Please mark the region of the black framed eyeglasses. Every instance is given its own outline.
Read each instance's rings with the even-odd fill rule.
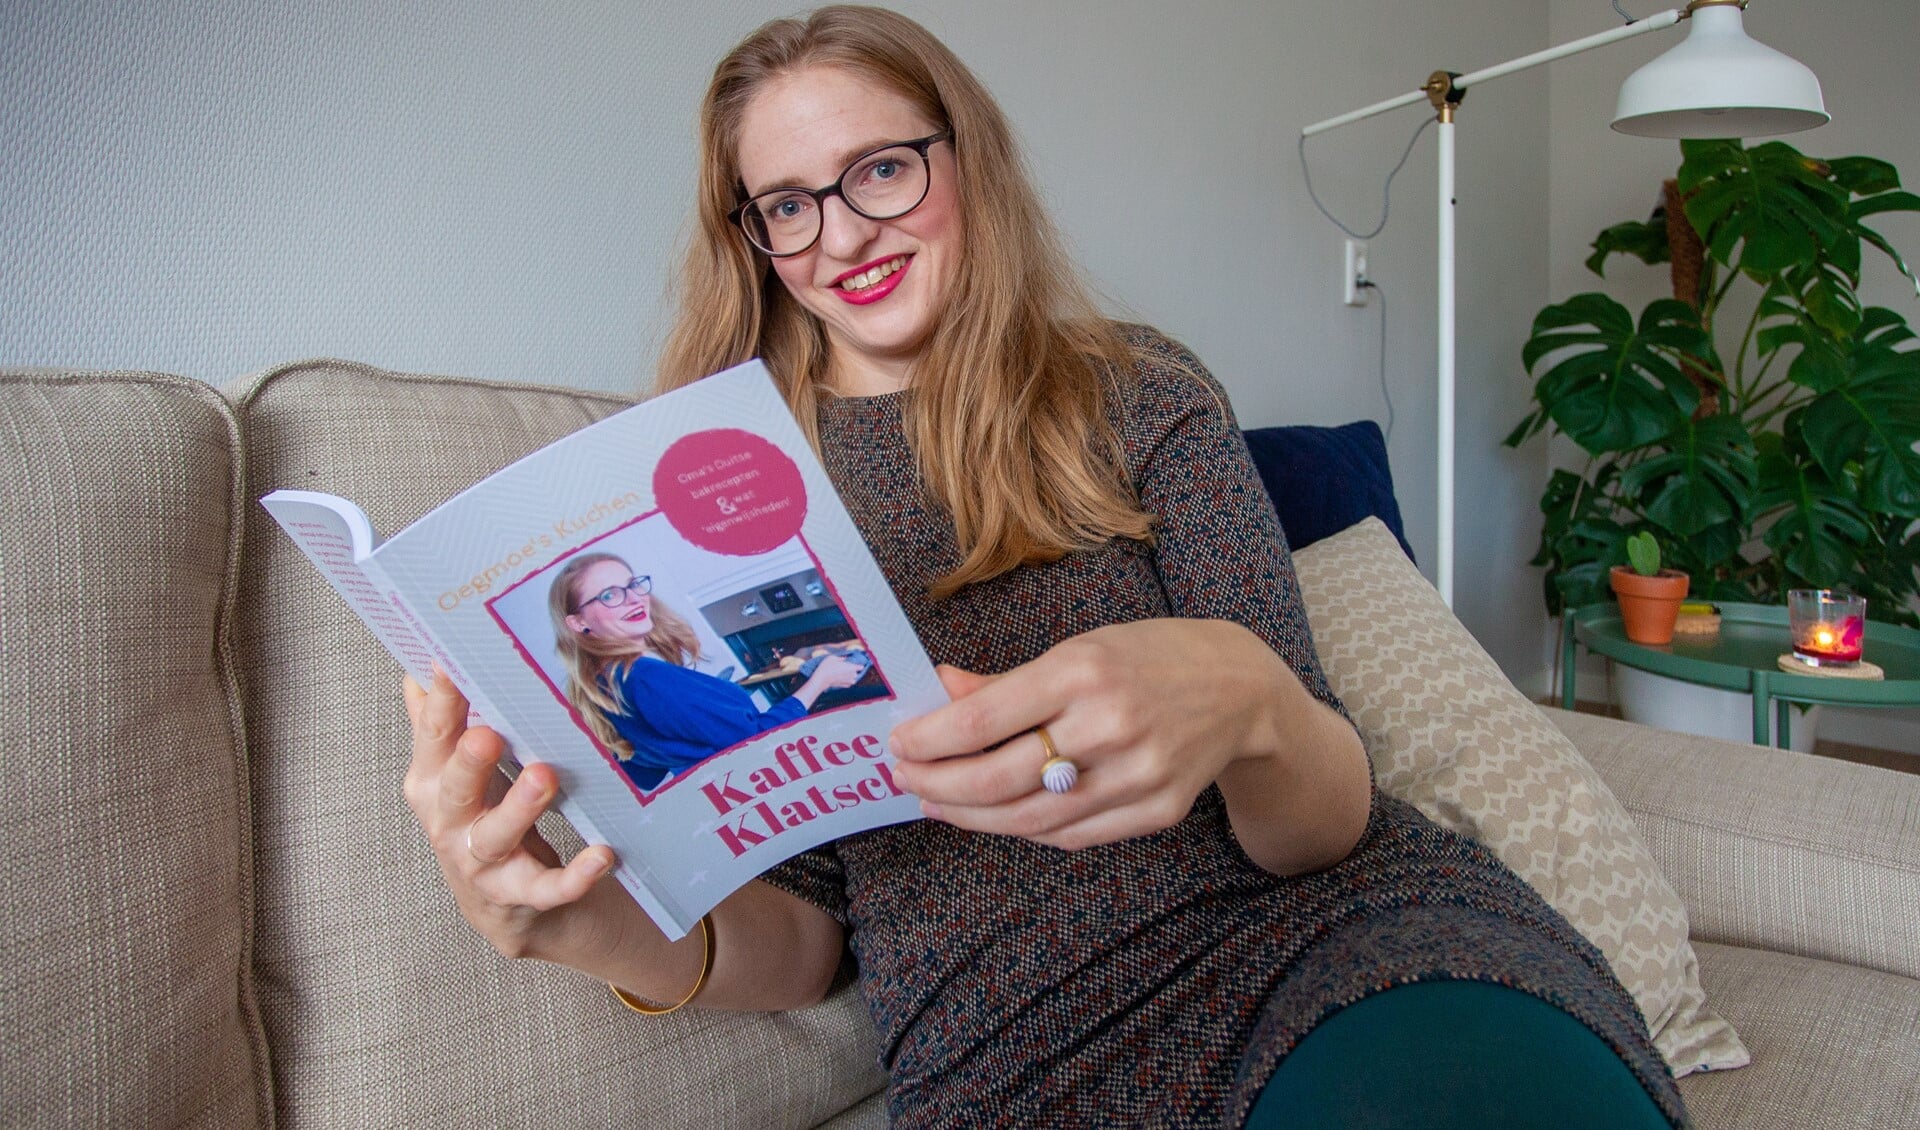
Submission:
[[[633,578],[628,584],[621,586],[610,586],[577,605],[572,611],[578,613],[590,603],[597,603],[608,608],[622,607],[632,600],[650,594],[652,585],[650,575],[641,575]]]
[[[854,213],[871,220],[895,219],[912,211],[926,198],[931,182],[929,151],[934,144],[953,139],[953,130],[947,129],[920,139],[890,143],[855,158],[833,184],[816,190],[793,187],[779,188],[755,195],[737,206],[729,215],[756,248],[774,258],[790,257],[809,250],[820,237],[823,208],[828,197],[839,196]]]

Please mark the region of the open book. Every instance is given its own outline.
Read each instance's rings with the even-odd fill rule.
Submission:
[[[382,543],[359,506],[330,494],[280,489],[261,501],[405,669],[425,686],[436,662],[466,695],[480,721],[500,732],[518,762],[548,762],[560,776],[559,810],[589,843],[609,843],[618,855],[617,877],[670,937],[681,936],[731,891],[790,855],[853,832],[918,817],[918,802],[894,785],[884,739],[894,725],[948,700],[918,639],[765,368],[756,360],[610,416],[492,474]]]

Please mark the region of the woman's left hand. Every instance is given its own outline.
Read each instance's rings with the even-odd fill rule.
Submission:
[[[1031,662],[993,678],[942,666],[940,674],[954,702],[896,728],[891,740],[897,782],[922,798],[926,815],[971,830],[1015,835],[1062,848],[1079,848],[1163,830],[1186,817],[1200,791],[1217,780],[1228,793],[1236,776],[1246,779],[1240,793],[1268,798],[1281,809],[1315,801],[1287,783],[1312,784],[1322,776],[1296,772],[1303,763],[1360,750],[1352,729],[1335,712],[1314,700],[1278,655],[1244,626],[1222,621],[1162,619],[1107,626],[1066,641]],[[1079,783],[1064,795],[1040,787],[1045,748],[1034,728],[1045,726],[1058,753],[1078,766]],[[1351,751],[1327,748],[1344,731]],[[1352,793],[1351,769],[1335,790]],[[1366,786],[1361,752],[1362,819]]]

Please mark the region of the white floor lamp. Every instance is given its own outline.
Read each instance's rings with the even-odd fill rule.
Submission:
[[[1455,159],[1453,127],[1456,108],[1468,88],[1549,62],[1689,21],[1688,38],[1631,75],[1622,86],[1612,127],[1623,133],[1664,138],[1718,138],[1768,136],[1812,128],[1828,121],[1816,76],[1804,65],[1745,36],[1741,18],[1748,0],[1694,0],[1690,5],[1465,75],[1437,71],[1416,91],[1308,126],[1301,134],[1306,138],[1425,100],[1438,112],[1438,427],[1436,587],[1449,607],[1453,602],[1454,529],[1455,271]]]

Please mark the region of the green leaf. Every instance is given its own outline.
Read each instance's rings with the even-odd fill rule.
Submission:
[[[1617,253],[1629,254],[1650,265],[1669,262],[1670,256],[1665,207],[1660,207],[1647,222],[1623,222],[1603,230],[1592,244],[1593,252],[1585,261],[1586,267],[1596,275],[1604,276],[1603,263],[1611,255]]]
[[[1573,297],[1563,303],[1546,307],[1536,315],[1532,329],[1532,337],[1523,348],[1523,363],[1530,371],[1541,356],[1560,346],[1543,340],[1548,332],[1575,327],[1592,327],[1593,333],[1589,340],[1599,342],[1631,334],[1635,324],[1632,314],[1620,303],[1599,292],[1588,292]]]
[[[1613,506],[1606,496],[1607,489],[1616,479],[1615,465],[1608,463],[1598,469],[1592,482],[1566,469],[1556,469],[1551,476],[1539,505],[1544,516],[1541,551],[1533,564],[1546,564],[1552,543],[1578,524],[1611,514]]]
[[[1849,219],[1857,220],[1872,215],[1893,211],[1920,211],[1920,196],[1904,191],[1889,191],[1853,202],[1848,208]]]
[[[1548,576],[1548,610],[1550,615],[1557,615],[1564,609],[1570,607],[1576,608],[1606,600],[1609,590],[1610,564],[1599,561],[1585,561]]]
[[[1640,576],[1656,576],[1661,570],[1661,557],[1658,539],[1649,531],[1644,530],[1629,537],[1626,544],[1629,565]]]
[[[1902,191],[1890,191],[1853,202],[1848,209],[1848,225],[1860,240],[1871,244],[1882,252],[1904,276],[1915,283],[1916,294],[1920,296],[1920,280],[1892,244],[1878,231],[1868,227],[1862,222],[1865,217],[1885,212],[1904,211],[1920,211],[1920,196]]]
[[[1900,347],[1920,338],[1901,315],[1894,311],[1883,307],[1868,307],[1863,314],[1860,337],[1864,341],[1868,341],[1876,350],[1901,352]]]
[[[1554,542],[1555,566],[1550,568],[1547,581],[1549,612],[1556,613],[1566,606],[1579,606],[1604,599],[1609,590],[1608,575],[1612,567],[1625,559],[1626,530],[1610,522],[1578,523]]]
[[[1920,594],[1920,530],[1910,520],[1875,514],[1871,519],[1875,532],[1860,554],[1854,588],[1868,598],[1870,614],[1873,618],[1920,628],[1920,616],[1912,607]]]
[[[1814,587],[1836,587],[1855,574],[1861,545],[1870,540],[1871,530],[1865,513],[1848,497],[1844,487],[1826,476],[1817,464],[1793,458],[1790,446],[1761,455],[1761,505],[1781,510],[1763,538],[1794,583]]]
[[[1687,139],[1681,141],[1682,163],[1677,177],[1678,187],[1683,194],[1692,192],[1701,183],[1715,176],[1723,175],[1729,170],[1743,165],[1746,160],[1743,143],[1736,139]]]
[[[1529,439],[1543,429],[1550,420],[1544,411],[1536,409],[1525,417],[1515,429],[1502,441],[1504,446],[1516,448],[1522,445]]]
[[[1695,594],[1711,599],[1716,589],[1713,579],[1723,572],[1733,572],[1744,568],[1747,563],[1740,555],[1741,548],[1748,540],[1748,525],[1738,522],[1727,522],[1706,529],[1688,538],[1674,540],[1669,543],[1670,556],[1674,567],[1688,573],[1693,580]],[[1719,595],[1732,599],[1744,599],[1749,587],[1743,582],[1730,582],[1730,587],[1718,588]]]
[[[1539,370],[1534,399],[1558,429],[1592,453],[1628,450],[1653,443],[1684,423],[1698,403],[1698,392],[1681,367],[1681,357],[1707,355],[1710,346],[1696,312],[1680,301],[1664,299],[1651,303],[1636,326],[1626,308],[1603,294],[1588,293],[1542,310],[1535,320],[1532,335],[1523,348],[1523,359],[1530,371]]]
[[[1795,302],[1815,324],[1835,338],[1846,338],[1859,329],[1861,310],[1855,287],[1857,279],[1833,262],[1817,261],[1793,265],[1782,272],[1779,283],[1786,293],[1780,299],[1790,309]],[[1856,269],[1858,247],[1854,245]]]
[[[1899,188],[1901,183],[1895,166],[1883,160],[1861,156],[1833,158],[1827,162],[1832,180],[1856,196],[1864,196]]]
[[[1690,586],[1689,593],[1691,598],[1712,602],[1745,602],[1778,603],[1772,600],[1761,600],[1751,585],[1734,579],[1710,578],[1703,582],[1696,573],[1689,572]]]
[[[1643,509],[1648,519],[1683,540],[1715,526],[1729,523],[1744,524],[1748,519],[1758,485],[1757,454],[1745,424],[1735,416],[1722,414],[1685,422],[1668,435],[1661,451],[1634,465],[1620,476],[1623,495],[1645,499]]]
[[[1627,531],[1614,519],[1614,506],[1605,493],[1615,480],[1615,465],[1608,461],[1595,470],[1592,483],[1569,470],[1557,470],[1551,475],[1540,504],[1544,517],[1540,547],[1530,564],[1547,567],[1543,593],[1549,613],[1557,615],[1565,605],[1578,606],[1603,599],[1607,591],[1606,575],[1611,566],[1622,559]]]
[[[1920,456],[1913,448],[1920,440],[1920,350],[1898,348],[1912,341],[1914,334],[1897,314],[1876,306],[1863,315],[1862,330],[1845,356],[1845,376],[1841,383],[1821,393],[1805,407],[1799,422],[1806,445],[1829,479],[1840,479],[1848,462],[1857,462],[1861,481],[1860,504],[1872,511],[1920,518]]]
[[[1850,335],[1858,326],[1860,315],[1859,301],[1852,288],[1829,277],[1818,277],[1811,282],[1804,295],[1805,304],[1810,317],[1823,328],[1838,336]]]
[[[1845,382],[1848,371],[1845,357],[1835,343],[1821,335],[1814,334],[1807,337],[1800,352],[1789,366],[1787,376],[1793,382],[1819,393],[1830,391]]]
[[[1848,371],[1847,354],[1849,339],[1860,330],[1863,318],[1856,292],[1843,281],[1831,265],[1818,263],[1787,270],[1766,292],[1760,303],[1759,317],[1767,324],[1755,337],[1755,348],[1760,356],[1767,357],[1790,345],[1799,347],[1787,369],[1787,380],[1817,392],[1826,392],[1844,382]]]
[[[1690,194],[1685,207],[1689,221],[1702,233],[1711,256],[1719,263],[1765,277],[1796,263],[1808,261],[1847,236],[1846,220],[1849,192],[1828,179],[1825,166],[1781,142],[1769,142],[1747,150],[1735,142],[1682,147],[1686,157],[1680,173],[1680,188]]]
[[[1863,240],[1871,244],[1883,252],[1892,262],[1898,271],[1915,284],[1916,296],[1920,296],[1920,279],[1886,238],[1876,231],[1860,226],[1855,227]]]

